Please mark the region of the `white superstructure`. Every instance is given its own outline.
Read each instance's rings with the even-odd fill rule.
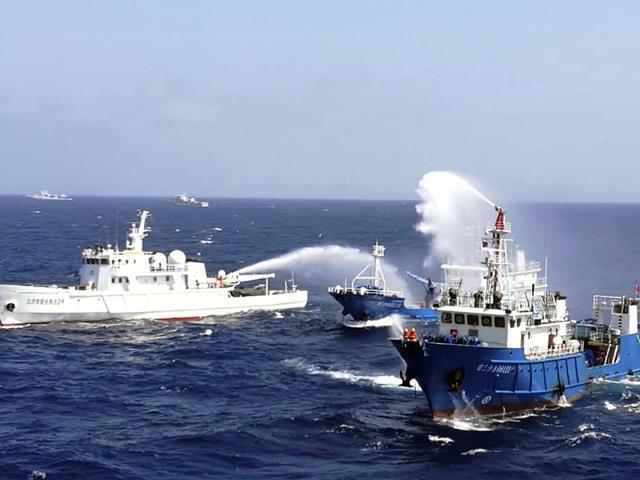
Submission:
[[[576,343],[571,341],[575,325],[569,318],[565,297],[558,293],[552,294],[547,290],[547,278],[537,276],[542,271],[538,262],[526,262],[524,251],[516,251],[515,261],[509,257],[507,245],[512,240],[506,237],[511,233],[511,225],[505,221],[504,210],[496,206],[498,214],[494,225],[487,228],[486,235],[482,240],[483,266],[473,266],[446,264],[442,265],[444,276],[442,295],[437,309],[440,313],[439,334],[443,336],[478,338],[489,347],[523,348],[527,358],[538,358],[566,352],[566,348],[577,348]]]
[[[139,224],[132,223],[125,248],[122,252],[110,245],[83,249],[79,284],[71,286],[0,285],[0,324],[5,327],[36,323],[63,321],[98,321],[112,319],[126,320],[137,319],[192,320],[209,316],[256,310],[279,310],[305,307],[308,293],[286,283],[283,290],[270,289],[269,280],[275,277],[273,273],[248,275],[233,273],[227,274],[221,269],[215,277],[207,277],[204,263],[187,259],[183,251],[175,250],[167,254],[143,251],[143,240],[150,230],[145,225],[150,212],[141,211]],[[247,282],[263,282],[256,286],[241,288],[240,284]]]
[[[42,190],[36,194],[26,194],[27,197],[39,200],[67,201],[70,201],[74,199],[64,194],[52,194],[46,190]]]

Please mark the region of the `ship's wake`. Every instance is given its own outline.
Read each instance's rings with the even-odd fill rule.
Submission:
[[[358,373],[345,369],[336,369],[326,366],[310,364],[300,358],[284,359],[284,364],[288,367],[303,371],[310,375],[327,377],[331,379],[356,384],[367,385],[384,388],[391,388],[405,390],[413,392],[415,390],[400,386],[401,381],[398,376],[385,374],[375,375],[368,375],[357,372]],[[415,385],[415,389],[420,390],[419,386]]]

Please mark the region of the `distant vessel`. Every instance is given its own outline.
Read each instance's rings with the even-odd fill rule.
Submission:
[[[50,193],[46,190],[42,190],[38,193],[34,194],[26,194],[27,197],[39,200],[63,201],[70,201],[74,199],[64,194],[54,194]]]
[[[494,224],[488,228],[482,242],[482,251],[485,257],[480,273],[481,287],[461,290],[462,281],[455,276],[466,267],[445,265],[445,287],[438,310],[439,317],[439,331],[437,335],[425,335],[420,339],[406,329],[402,338],[390,339],[408,366],[403,378],[404,386],[415,378],[425,395],[433,417],[470,416],[477,414],[503,414],[507,412],[566,404],[586,393],[590,385],[600,379],[617,380],[640,373],[640,341],[638,335],[636,298],[595,296],[593,304],[595,319],[589,322],[576,322],[569,319],[565,296],[547,291],[546,278],[538,278],[539,264],[524,262],[524,255],[517,255],[513,264],[506,249],[511,227],[505,220],[504,210],[496,206],[498,214]]]
[[[194,320],[209,316],[256,310],[280,310],[305,307],[307,300],[307,291],[299,290],[293,282],[286,282],[283,290],[270,289],[269,280],[276,276],[272,273],[246,275],[235,273],[227,274],[221,269],[215,277],[207,277],[204,262],[187,260],[183,251],[175,250],[168,255],[143,250],[143,241],[149,231],[145,224],[150,212],[142,211],[139,215],[139,224],[131,224],[125,249],[121,251],[109,245],[83,249],[79,284],[70,286],[0,285],[0,323],[4,328],[39,323],[69,321],[131,320],[135,319]],[[247,282],[264,282],[257,285],[239,286]]]
[[[360,273],[353,278],[350,287],[337,285],[329,288],[328,293],[342,305],[343,325],[352,328],[363,328],[389,326],[391,322],[390,315],[397,315],[424,320],[435,320],[438,316],[433,309],[420,306],[406,306],[403,292],[388,289],[386,280],[379,260],[384,256],[385,247],[377,242],[373,247],[373,263],[366,265]]]
[[[205,208],[209,207],[209,203],[205,201],[198,201],[195,197],[191,197],[183,193],[177,196],[173,201],[174,203],[178,205],[193,206]]]

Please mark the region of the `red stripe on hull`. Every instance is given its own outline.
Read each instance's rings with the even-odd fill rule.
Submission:
[[[536,402],[519,404],[494,406],[480,406],[472,408],[453,409],[439,410],[432,413],[432,417],[438,419],[445,419],[453,417],[456,414],[478,414],[482,416],[495,416],[507,413],[512,413],[550,408],[552,409],[562,407],[557,402],[549,401],[543,402]],[[586,392],[582,392],[566,399],[568,403],[572,403],[584,396]]]
[[[199,320],[204,317],[201,317],[196,316],[194,317],[178,317],[160,318],[157,320],[164,321],[178,321],[176,322],[183,321],[192,321]]]

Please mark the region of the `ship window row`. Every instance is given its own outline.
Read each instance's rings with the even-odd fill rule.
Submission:
[[[129,281],[128,277],[112,277],[111,279],[112,283],[116,283],[117,280],[117,283],[129,283]]]
[[[82,262],[83,264],[98,265],[109,265],[109,259],[105,258],[100,259],[96,258],[83,258]],[[122,259],[114,260],[111,260],[111,264],[116,264],[116,263],[120,264],[122,263],[129,264],[129,260],[127,258],[123,263]],[[135,259],[131,261],[133,264],[137,264]]]
[[[477,326],[481,324],[484,327],[492,327],[505,328],[505,317],[499,316],[495,316],[469,314],[457,313],[453,314],[450,312],[443,312],[441,316],[441,322],[447,324],[454,323],[458,325],[462,325]]]
[[[83,264],[98,265],[108,265],[110,261],[106,258],[99,259],[97,258],[83,258],[82,262]]]

